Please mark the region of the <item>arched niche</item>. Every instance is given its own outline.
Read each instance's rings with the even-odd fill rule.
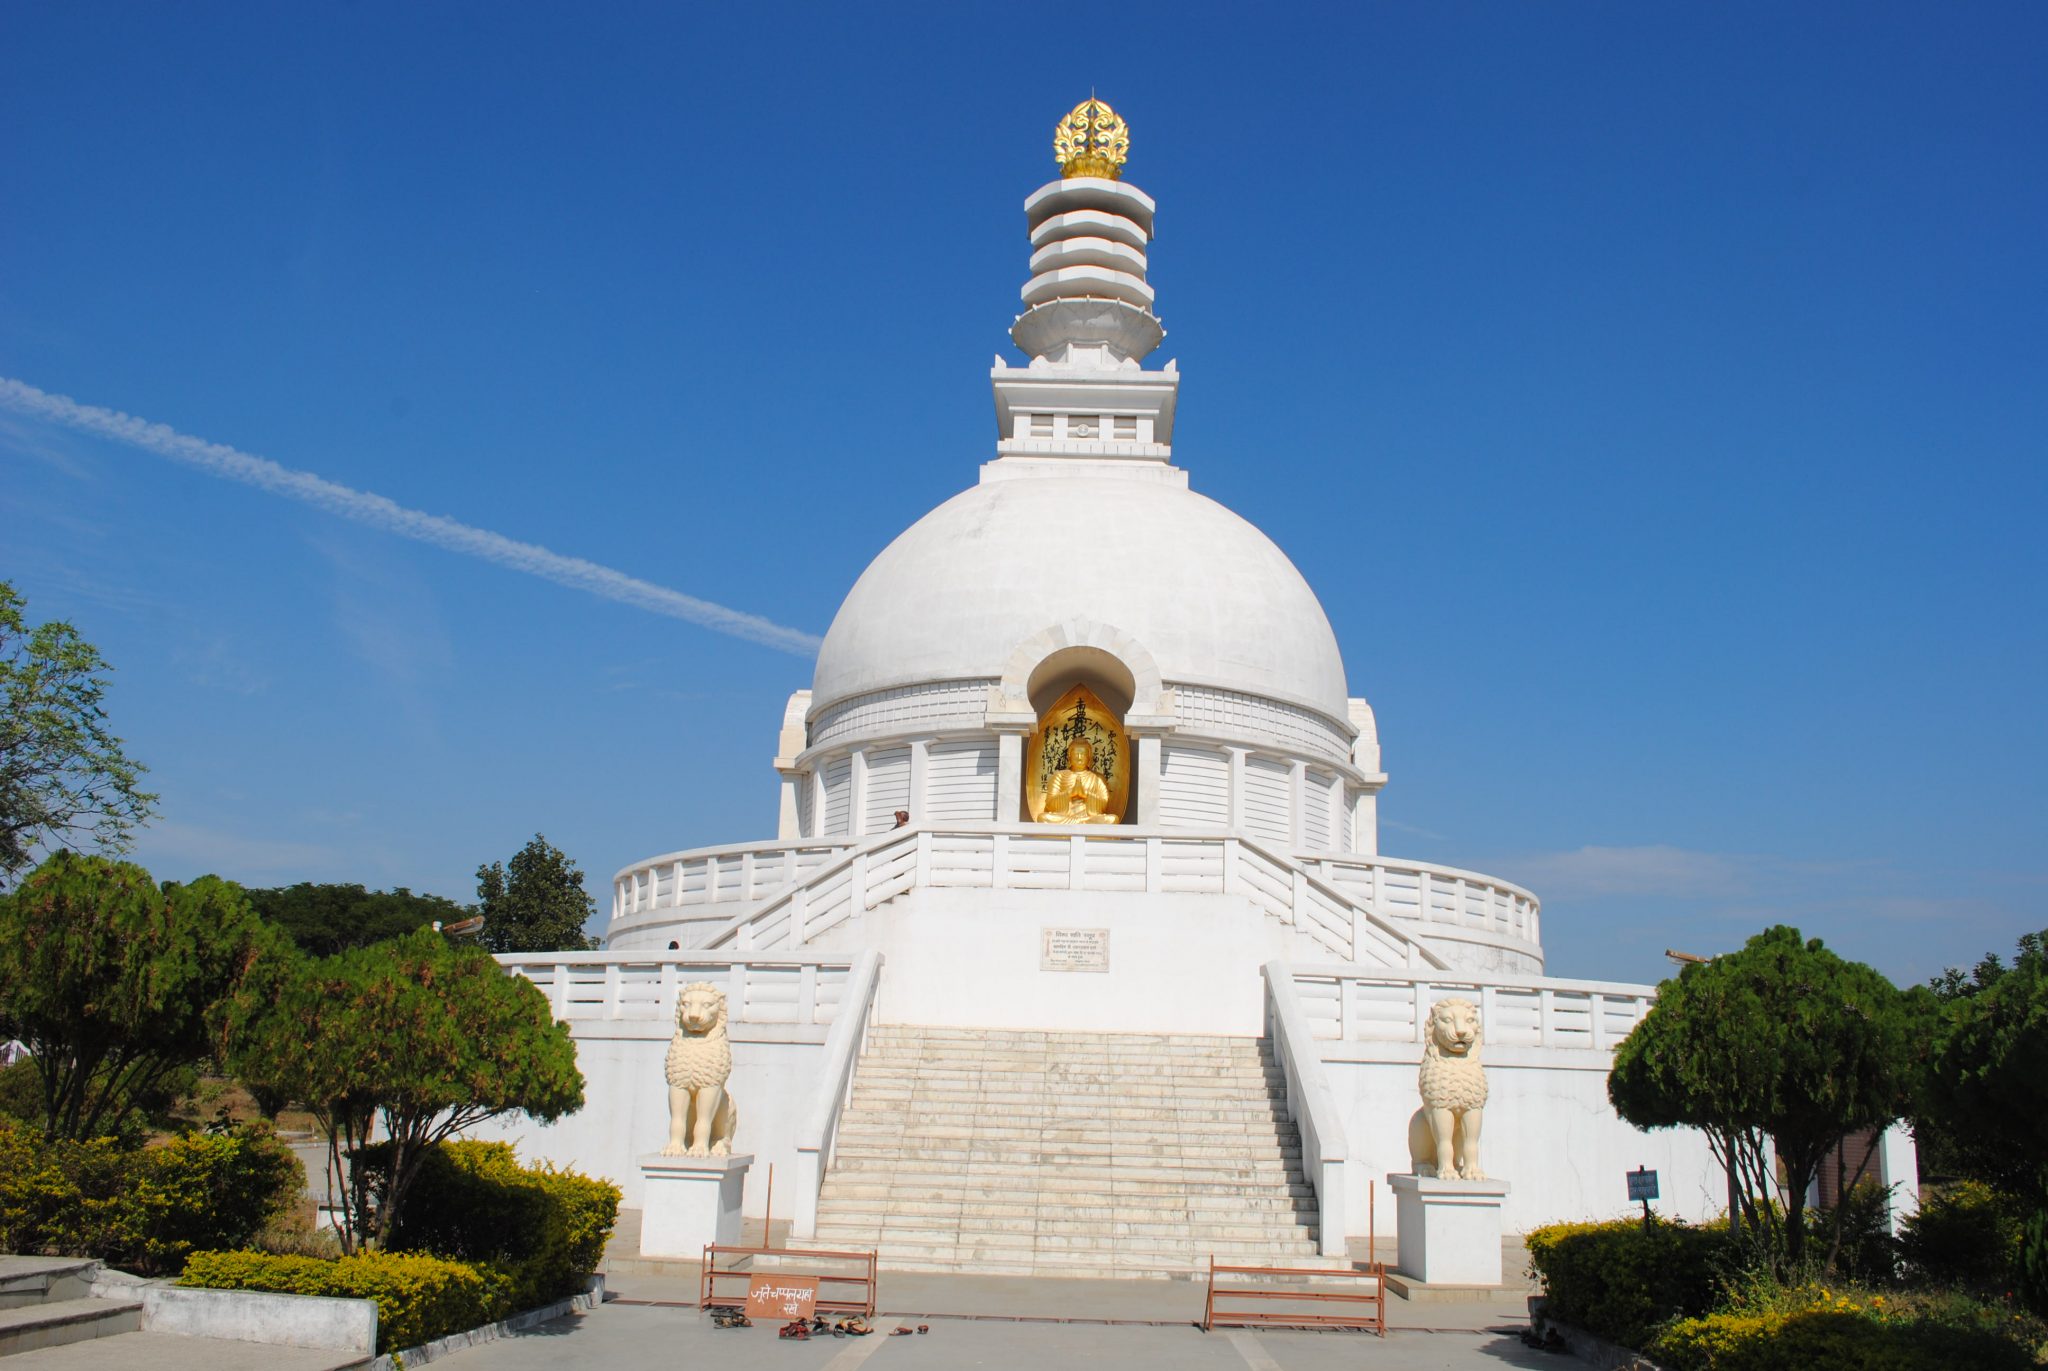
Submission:
[[[1120,715],[1152,715],[1162,711],[1162,682],[1152,654],[1136,639],[1113,626],[1079,618],[1048,627],[1017,645],[997,686],[1003,708],[1039,714],[1074,684],[1086,684],[1108,706]]]

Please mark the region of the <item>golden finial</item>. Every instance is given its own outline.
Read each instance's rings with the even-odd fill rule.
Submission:
[[[1078,105],[1061,120],[1056,129],[1055,154],[1065,177],[1084,177],[1119,178],[1129,150],[1129,130],[1124,120],[1108,105],[1091,94],[1090,98]]]

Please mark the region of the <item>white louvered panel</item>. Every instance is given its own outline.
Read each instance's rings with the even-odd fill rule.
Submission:
[[[796,782],[797,815],[799,836],[812,837],[817,836],[813,811],[814,788],[810,775],[801,775]]]
[[[1220,829],[1228,823],[1229,764],[1227,755],[1215,750],[1168,743],[1162,750],[1159,804],[1160,822],[1165,826]]]
[[[994,818],[997,763],[997,750],[994,742],[970,740],[932,744],[928,750],[925,813],[913,817],[936,823],[951,821],[988,821]]]
[[[907,809],[909,804],[910,750],[906,745],[870,751],[867,757],[866,785],[863,832],[870,834],[884,832],[894,827],[895,811]]]
[[[1339,792],[1340,805],[1338,816],[1338,832],[1335,846],[1337,851],[1350,852],[1355,850],[1354,833],[1354,811],[1352,801],[1352,792],[1347,788]]]
[[[851,789],[851,757],[842,757],[826,764],[823,770],[825,801],[822,832],[828,836],[849,833]]]
[[[1326,851],[1331,849],[1331,792],[1336,780],[1333,775],[1310,768],[1305,771],[1304,806],[1301,847],[1313,851]]]
[[[1244,821],[1246,829],[1255,836],[1283,846],[1291,844],[1291,768],[1286,762],[1250,755],[1245,761]]]

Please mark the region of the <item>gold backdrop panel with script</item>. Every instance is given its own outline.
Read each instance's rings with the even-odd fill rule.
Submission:
[[[1088,687],[1076,684],[1042,716],[1026,747],[1025,798],[1032,821],[1061,824],[1114,824],[1123,820],[1130,788],[1131,748],[1118,719]]]

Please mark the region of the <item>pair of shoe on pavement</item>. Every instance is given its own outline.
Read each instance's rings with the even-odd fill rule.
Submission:
[[[873,1332],[872,1327],[864,1317],[854,1315],[833,1324],[821,1316],[816,1316],[808,1323],[801,1319],[792,1320],[779,1330],[778,1336],[785,1339],[806,1340],[814,1336],[823,1336],[828,1334],[833,1337],[864,1336]]]

